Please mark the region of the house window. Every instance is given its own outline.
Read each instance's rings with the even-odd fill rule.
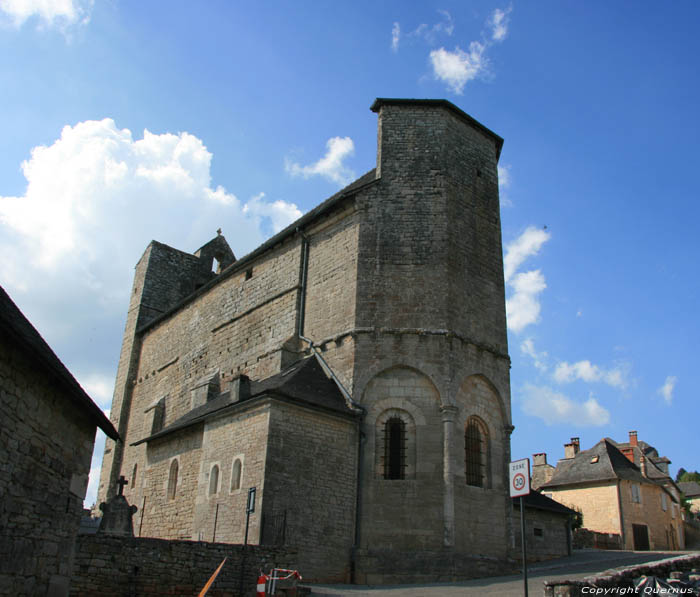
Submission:
[[[175,459],[171,462],[168,481],[167,494],[167,499],[172,500],[175,498],[178,479],[179,465],[177,459]]]
[[[233,491],[239,490],[241,486],[242,464],[241,459],[236,458],[233,463],[231,481],[231,486],[230,490]]]
[[[661,505],[662,509],[664,512],[667,511],[668,507],[667,502],[667,498],[665,493],[662,493],[661,498]]]
[[[640,486],[637,484],[632,483],[631,488],[631,498],[633,503],[641,503]]]
[[[138,466],[136,462],[133,467],[131,481],[131,486],[133,492],[136,488],[137,474]]]
[[[544,533],[542,528],[539,528],[535,527],[534,530],[534,536],[541,537],[543,537]]]
[[[214,495],[218,492],[219,470],[218,465],[214,465],[211,470],[210,474],[209,485],[209,496]]]
[[[387,420],[384,426],[384,478],[393,480],[404,479],[405,477],[406,457],[406,434],[405,423],[398,417],[392,417]]]
[[[465,468],[466,482],[468,485],[485,488],[488,487],[488,473],[489,451],[488,436],[486,427],[482,421],[476,417],[469,417],[465,430]]]

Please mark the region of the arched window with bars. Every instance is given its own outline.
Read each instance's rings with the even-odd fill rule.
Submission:
[[[489,444],[488,431],[486,425],[478,417],[472,416],[467,421],[465,428],[465,473],[467,485],[484,488],[488,488],[489,484]]]
[[[169,472],[167,494],[167,499],[172,500],[175,498],[177,486],[179,469],[179,464],[176,458],[171,463]]]
[[[398,480],[406,478],[406,426],[403,420],[399,416],[395,416],[388,419],[384,425],[384,479]]]

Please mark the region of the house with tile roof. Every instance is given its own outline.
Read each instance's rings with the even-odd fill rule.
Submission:
[[[628,444],[619,444],[606,437],[588,450],[580,451],[578,438],[572,438],[572,442],[565,445],[565,458],[560,460],[549,481],[541,485],[541,490],[550,498],[583,512],[583,526],[590,531],[619,536],[619,545],[624,549],[645,550],[684,549],[683,523],[680,511],[680,495],[677,487],[667,473],[667,459],[659,458],[656,450],[646,444],[640,446],[636,441],[636,432],[631,432]]]

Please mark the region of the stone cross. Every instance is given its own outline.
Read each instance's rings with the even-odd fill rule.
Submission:
[[[122,474],[117,481],[117,485],[119,485],[119,491],[118,495],[123,495],[123,490],[125,485],[128,485],[128,482]]]

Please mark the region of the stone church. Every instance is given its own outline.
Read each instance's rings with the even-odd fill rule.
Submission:
[[[238,543],[244,540],[248,488],[256,487],[256,509],[250,516],[248,542],[296,545],[299,569],[306,579],[365,583],[461,579],[503,571],[512,541],[507,475],[512,430],[497,165],[503,139],[446,100],[377,99],[370,108],[378,115],[377,166],[239,260],[221,234],[192,254],[152,241],[136,267],[110,418],[124,442],[107,441],[97,502],[113,495],[120,474],[130,481],[124,495],[140,509],[133,519],[139,536]]]

